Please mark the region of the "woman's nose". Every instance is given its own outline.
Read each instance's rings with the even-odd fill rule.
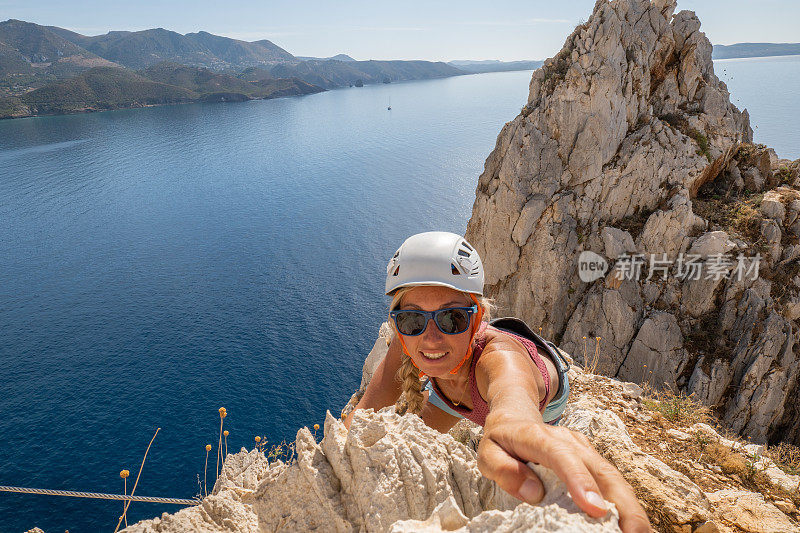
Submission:
[[[423,336],[429,338],[437,339],[443,337],[443,333],[440,331],[438,326],[433,318],[429,318],[426,327],[425,331],[423,332]]]

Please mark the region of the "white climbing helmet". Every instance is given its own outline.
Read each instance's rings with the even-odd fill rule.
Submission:
[[[445,286],[456,290],[479,295],[483,295],[484,273],[482,262],[477,251],[461,236],[453,233],[436,231],[416,234],[406,239],[388,263],[385,290],[387,296],[402,287],[429,285]]]

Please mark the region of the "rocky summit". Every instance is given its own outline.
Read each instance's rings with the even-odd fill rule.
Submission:
[[[729,428],[758,442],[800,442],[800,405],[797,401],[799,366],[797,319],[800,315],[800,190],[800,161],[780,160],[772,150],[753,143],[748,114],[732,105],[727,87],[715,76],[711,57],[712,47],[693,12],[676,10],[675,0],[600,0],[588,21],[575,29],[560,52],[533,74],[527,103],[517,117],[505,125],[480,177],[466,238],[477,247],[486,265],[488,292],[504,311],[524,319],[581,361],[598,350],[597,370],[611,377],[684,391],[705,402]]]
[[[479,474],[476,452],[483,431],[465,420],[446,435],[427,427],[417,415],[398,416],[391,407],[378,411],[356,411],[349,433],[339,419],[328,414],[320,443],[307,427],[299,431],[290,456],[279,457],[258,448],[228,455],[212,492],[197,505],[125,528],[128,533],[304,531],[438,532],[443,531],[476,532],[514,531],[619,532],[617,511],[612,504],[606,516],[595,520],[582,513],[568,495],[565,485],[550,470],[530,464],[544,482],[547,495],[537,506],[519,502]],[[620,470],[637,494],[658,531],[711,533],[766,532],[797,532],[800,476],[787,474],[764,454],[763,446],[726,439],[705,423],[693,421],[690,405],[676,422],[663,415],[671,401],[651,399],[640,386],[590,374],[574,364],[568,374],[574,390],[561,425],[586,435],[596,448]],[[380,336],[363,369],[367,380],[386,350],[386,339]]]

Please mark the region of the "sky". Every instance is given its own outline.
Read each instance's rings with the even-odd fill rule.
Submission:
[[[437,61],[497,59],[505,61],[546,58],[556,54],[575,25],[588,19],[596,0],[514,0],[476,1],[405,0],[401,2],[349,0],[264,1],[156,0],[123,1],[109,0],[0,0],[0,20],[15,18],[43,25],[59,26],[87,35],[103,34],[111,30],[138,30],[161,27],[184,34],[201,30],[220,35],[249,41],[268,39],[295,55],[322,57],[345,53],[357,59],[421,59]],[[732,44],[738,42],[800,42],[800,2],[792,0],[678,0],[678,10],[695,10],[702,23],[702,28],[713,44]]]

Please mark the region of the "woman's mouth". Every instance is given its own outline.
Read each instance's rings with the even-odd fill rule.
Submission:
[[[440,359],[445,356],[447,352],[427,352],[423,351],[422,354],[426,359],[432,360],[436,360]]]

